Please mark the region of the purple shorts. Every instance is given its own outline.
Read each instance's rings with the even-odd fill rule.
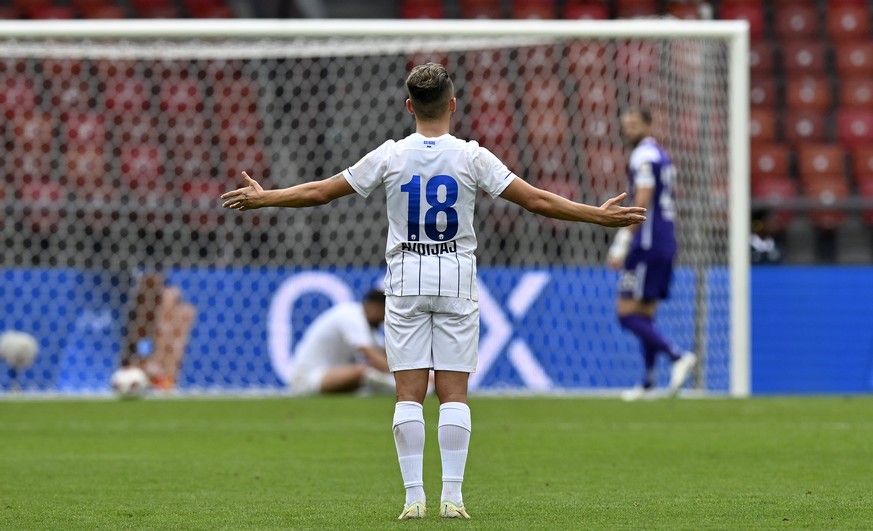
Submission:
[[[625,266],[620,272],[618,290],[621,298],[649,301],[668,298],[673,268],[673,255],[653,252],[636,248],[631,250],[625,261]]]

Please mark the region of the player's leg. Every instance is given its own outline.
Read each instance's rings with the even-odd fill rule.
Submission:
[[[427,391],[429,370],[432,366],[432,318],[422,297],[404,297],[388,296],[386,300],[385,333],[386,351],[389,367],[394,373],[397,397],[392,427],[402,477],[406,491],[406,499],[404,509],[399,518],[404,519],[421,518],[425,516],[424,505],[426,500],[423,488],[423,454],[425,438],[425,428],[422,404]]]
[[[443,474],[443,487],[441,497],[440,516],[448,518],[469,518],[464,506],[462,488],[472,426],[470,410],[467,404],[467,396],[469,375],[476,368],[479,330],[479,310],[476,302],[463,299],[441,298],[439,312],[434,314],[434,351],[435,391],[441,403],[438,434]]]
[[[426,498],[423,486],[423,455],[425,440],[425,428],[422,403],[426,392],[429,373],[429,369],[415,369],[395,372],[397,388],[397,399],[392,427],[402,477],[406,491],[405,507],[398,519],[424,518],[425,514],[424,506]]]
[[[361,387],[362,380],[367,366],[363,364],[352,364],[332,367],[326,370],[323,375],[320,384],[320,393],[337,393],[354,391]]]
[[[631,255],[621,277],[617,307],[617,314],[622,327],[630,331],[640,340],[644,359],[644,375],[641,388],[644,392],[654,386],[653,378],[654,364],[657,353],[664,352],[675,366],[671,377],[670,392],[675,394],[677,377],[681,377],[679,388],[690,373],[691,369],[696,361],[696,357],[671,344],[654,326],[654,317],[657,311],[658,300],[668,297],[672,273],[672,260],[668,257],[649,257],[646,261]],[[642,394],[630,392],[625,398],[635,394]]]

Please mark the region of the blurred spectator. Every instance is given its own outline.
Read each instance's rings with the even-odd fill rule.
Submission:
[[[776,224],[775,218],[771,210],[765,209],[756,209],[752,210],[750,243],[751,247],[751,262],[754,264],[778,264],[782,262],[783,256],[775,237],[774,228]]]

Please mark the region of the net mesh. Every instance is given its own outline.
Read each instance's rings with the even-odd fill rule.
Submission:
[[[414,131],[413,118],[404,111],[404,77],[412,65],[431,60],[446,64],[455,81],[458,109],[452,120],[456,136],[478,140],[530,183],[578,201],[597,204],[626,189],[626,151],[619,134],[619,114],[633,104],[652,109],[656,135],[673,157],[678,170],[677,197],[680,252],[674,295],[662,310],[658,323],[677,342],[707,355],[697,385],[714,391],[727,389],[728,55],[726,43],[713,40],[579,39],[330,39],[258,41],[0,42],[0,108],[5,155],[0,217],[3,245],[0,328],[29,331],[40,341],[40,354],[32,367],[5,375],[0,384],[35,390],[102,390],[119,360],[151,361],[153,376],[168,376],[176,389],[277,388],[285,383],[277,366],[284,353],[271,352],[272,317],[264,313],[287,278],[309,270],[329,271],[350,287],[345,297],[355,298],[380,280],[387,226],[383,191],[366,199],[352,195],[324,208],[224,212],[218,195],[239,185],[242,169],[272,189],[335,175],[388,138],[400,138]],[[484,285],[512,330],[476,382],[483,387],[583,388],[624,386],[636,382],[640,370],[636,343],[618,328],[613,314],[614,274],[602,268],[612,231],[595,226],[552,221],[483,194],[477,208],[478,257]],[[288,350],[310,320],[337,297],[318,287],[294,300]],[[511,305],[529,274],[548,271],[549,279],[521,314]],[[179,343],[160,337],[161,319],[173,322],[188,310],[196,313],[190,328],[167,332]],[[177,308],[145,295],[155,284],[179,291]],[[483,342],[497,329],[483,317]]]

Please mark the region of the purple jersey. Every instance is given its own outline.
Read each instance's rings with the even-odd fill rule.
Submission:
[[[646,214],[647,219],[636,233],[631,248],[631,252],[639,250],[647,254],[672,257],[676,251],[676,241],[674,231],[675,205],[673,191],[676,171],[668,154],[650,137],[645,137],[632,151],[628,168],[630,196],[634,197],[638,188],[645,187],[654,187],[653,203],[646,206],[648,210]]]

